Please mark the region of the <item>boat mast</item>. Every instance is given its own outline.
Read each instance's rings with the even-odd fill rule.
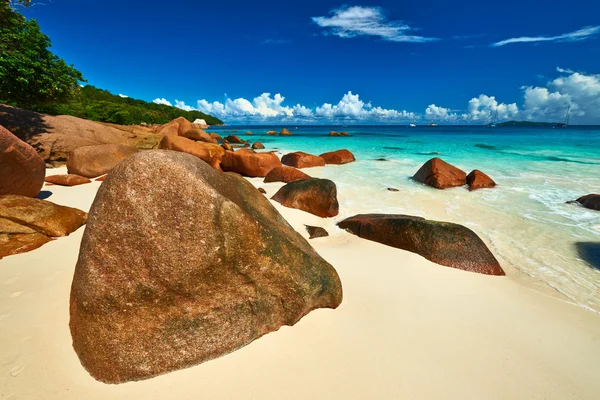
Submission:
[[[564,126],[568,126],[569,125],[570,117],[570,113],[571,105],[569,104],[567,108],[567,109],[564,122]]]

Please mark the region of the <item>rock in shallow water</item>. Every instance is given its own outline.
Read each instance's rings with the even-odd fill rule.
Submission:
[[[114,169],[100,188],[91,209],[72,284],[70,325],[74,347],[84,367],[98,380],[114,383],[143,379],[197,364],[233,351],[284,325],[292,325],[313,309],[324,307],[336,308],[342,300],[341,282],[335,270],[282,218],[269,201],[244,179],[234,174],[221,174],[191,155],[167,151],[149,151],[133,156]]]
[[[327,164],[334,164],[338,165],[353,162],[355,161],[355,156],[349,150],[344,149],[335,151],[324,153],[319,156],[324,159]]]
[[[466,185],[466,173],[463,171],[448,163],[439,158],[432,158],[423,165],[413,177],[417,181],[421,182],[429,186],[439,189],[443,189]]]
[[[482,172],[478,170],[474,170],[468,174],[466,178],[469,187],[469,191],[477,190],[484,188],[495,188],[496,184],[489,176]]]
[[[506,275],[498,262],[482,240],[472,231],[464,226],[452,223],[427,220],[419,217],[404,215],[372,214],[360,214],[337,223],[339,227],[355,234],[360,237],[419,254],[430,261],[449,267],[490,275]]]
[[[600,194],[588,194],[590,195],[583,196],[577,199],[576,202],[587,208],[600,211]]]
[[[284,186],[271,198],[286,207],[299,209],[324,218],[333,217],[339,214],[339,204],[337,198],[337,187],[333,181],[325,179],[312,178],[291,182]]]

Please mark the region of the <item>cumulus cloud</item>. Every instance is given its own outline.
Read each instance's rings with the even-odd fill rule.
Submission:
[[[519,43],[546,42],[572,42],[585,40],[600,33],[600,26],[587,26],[576,31],[555,36],[520,37],[503,40],[492,44],[493,47],[500,47],[508,44]]]
[[[439,106],[432,104],[427,107],[425,111],[425,115],[426,119],[436,121],[443,121],[447,122],[456,121],[459,117],[457,113],[453,113],[451,109]]]
[[[157,98],[153,100],[153,103],[165,105],[172,106],[172,105],[169,101],[164,98]]]
[[[484,123],[492,121],[496,113],[497,113],[499,120],[506,120],[513,119],[519,116],[519,110],[516,103],[508,104],[498,102],[494,96],[489,96],[482,93],[479,97],[471,99],[468,104],[467,113],[462,115],[463,119],[474,122],[478,121]]]
[[[326,34],[330,34],[344,38],[351,38],[359,36],[376,36],[386,41],[399,42],[417,42],[419,43],[437,40],[437,38],[425,37],[411,34],[415,29],[400,21],[388,21],[383,11],[380,7],[355,6],[350,7],[343,7],[331,10],[329,17],[321,16],[312,18],[313,22],[325,29]]]
[[[129,96],[122,94],[118,94],[119,97],[124,98],[128,98]]]

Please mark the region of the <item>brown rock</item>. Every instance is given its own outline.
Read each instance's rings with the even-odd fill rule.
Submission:
[[[221,136],[218,134],[214,132],[212,132],[209,134],[212,139],[219,141],[219,140],[223,140]]]
[[[438,189],[444,189],[454,187],[466,185],[466,174],[465,172],[438,158],[432,158],[423,165],[413,177],[413,179]]]
[[[466,178],[467,183],[470,191],[485,188],[492,188],[496,186],[496,184],[489,176],[482,172],[478,170],[474,170],[468,174]]]
[[[281,162],[285,165],[291,166],[297,168],[304,168],[320,166],[325,166],[325,161],[322,157],[302,152],[295,152],[286,154],[282,157]]]
[[[270,136],[277,135],[277,132],[272,130],[267,132],[266,131],[266,135]]]
[[[331,131],[328,136],[336,137],[345,136],[350,136],[348,132],[341,132]]]
[[[91,180],[85,177],[79,175],[71,174],[67,174],[65,175],[55,175],[46,177],[44,181],[58,185],[65,186],[75,186],[83,184],[91,183]]]
[[[14,194],[34,197],[38,195],[44,183],[45,171],[46,167],[44,162],[33,148],[0,125],[0,195],[7,194]]]
[[[213,138],[204,131],[198,128],[193,128],[193,129],[186,131],[181,135],[179,135],[184,137],[195,141],[199,141],[209,143],[217,144],[218,142],[217,140]]]
[[[288,183],[293,182],[299,180],[311,178],[310,176],[299,170],[295,168],[287,166],[281,166],[272,169],[266,176],[264,180],[265,183],[276,182],[283,182]]]
[[[27,228],[23,226],[13,223],[7,219],[0,218],[0,259],[7,256],[28,252],[38,248],[52,240],[52,239],[47,236],[31,230],[31,233],[15,233],[11,226],[15,225],[19,228]]]
[[[395,188],[390,187],[386,189],[389,191],[396,192],[400,191],[399,190]]]
[[[103,175],[103,176],[96,178],[95,181],[104,181],[106,179],[107,175]]]
[[[259,142],[254,142],[256,143],[252,144],[252,149],[265,149],[265,148],[263,144]]]
[[[432,262],[450,267],[483,274],[494,275],[505,275],[498,262],[481,239],[471,230],[461,225],[450,223],[427,220],[423,218],[405,215],[367,214],[362,214],[347,219],[338,223],[339,227],[366,239],[419,254]]]
[[[47,236],[54,237],[66,236],[77,229],[85,223],[87,218],[87,213],[77,209],[58,205],[48,201],[23,196],[11,195],[0,196],[0,218],[8,219],[14,222],[28,227]]]
[[[73,279],[70,306],[70,325],[74,348],[84,366],[94,378],[111,384],[147,378],[200,363],[234,351],[283,325],[293,325],[313,309],[338,306],[342,299],[342,287],[338,275],[279,214],[266,198],[244,179],[234,174],[220,174],[195,158],[183,153],[154,151],[139,153],[114,169],[109,179],[102,185],[92,206]]]
[[[140,149],[151,149],[156,148],[162,136],[154,134],[150,128],[138,126],[125,126],[95,122],[70,116],[51,116],[4,105],[0,105],[0,124],[8,129],[19,138],[32,146],[46,163],[52,166],[59,166],[65,164],[70,153],[80,147],[104,144],[118,144],[136,147]],[[136,134],[136,138],[130,138],[132,132]]]
[[[75,149],[69,156],[67,163],[67,167],[69,174],[75,174],[90,178],[94,178],[107,173],[116,165],[126,158],[139,151],[134,147],[115,144],[107,144],[105,145],[86,146]]]
[[[327,231],[324,229],[325,228],[306,225],[305,226],[309,235],[309,239],[311,239],[323,237],[328,237],[329,235]]]
[[[258,188],[258,191],[263,194],[266,194],[267,193],[265,189],[261,187],[262,188]]]
[[[271,198],[287,207],[299,209],[324,218],[337,216],[339,212],[339,206],[337,198],[337,189],[335,183],[326,179],[310,178],[292,182],[285,185]]]
[[[253,133],[249,131],[245,132],[246,135],[253,135]]]
[[[228,143],[223,143],[221,146],[224,150],[233,151],[233,147]]]
[[[284,128],[280,131],[279,135],[284,136],[289,136],[293,134],[288,130],[289,129]]]
[[[281,163],[278,157],[273,153],[255,153],[249,149],[241,149],[234,152],[225,152],[221,166],[224,172],[225,171],[235,172],[250,177],[264,177],[274,168],[281,166]]]
[[[246,142],[237,136],[234,135],[230,135],[225,138],[225,139],[228,143],[237,144],[242,144],[246,143]]]
[[[201,159],[216,169],[220,170],[220,163],[226,151],[220,146],[216,144],[201,142],[197,142],[183,137],[171,136],[165,136],[159,145],[159,149],[168,150],[172,150],[187,153],[195,156]]]
[[[581,197],[576,200],[576,201],[585,207],[591,209],[600,211],[600,194],[589,194]]]
[[[183,136],[184,133],[189,131],[195,129],[194,125],[184,117],[179,117],[166,124],[158,126],[155,130],[155,133],[160,135],[167,136]]]
[[[335,151],[321,154],[320,157],[324,159],[327,164],[344,164],[356,161],[353,153],[345,149]]]

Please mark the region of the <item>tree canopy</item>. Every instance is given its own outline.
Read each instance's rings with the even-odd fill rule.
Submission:
[[[28,107],[49,102],[65,101],[74,95],[79,86],[79,82],[84,80],[80,72],[50,51],[51,41],[46,35],[42,33],[38,24],[34,19],[27,19],[10,7],[12,2],[5,0],[0,0],[0,100],[17,106]],[[29,5],[29,0],[21,0],[16,3]]]

